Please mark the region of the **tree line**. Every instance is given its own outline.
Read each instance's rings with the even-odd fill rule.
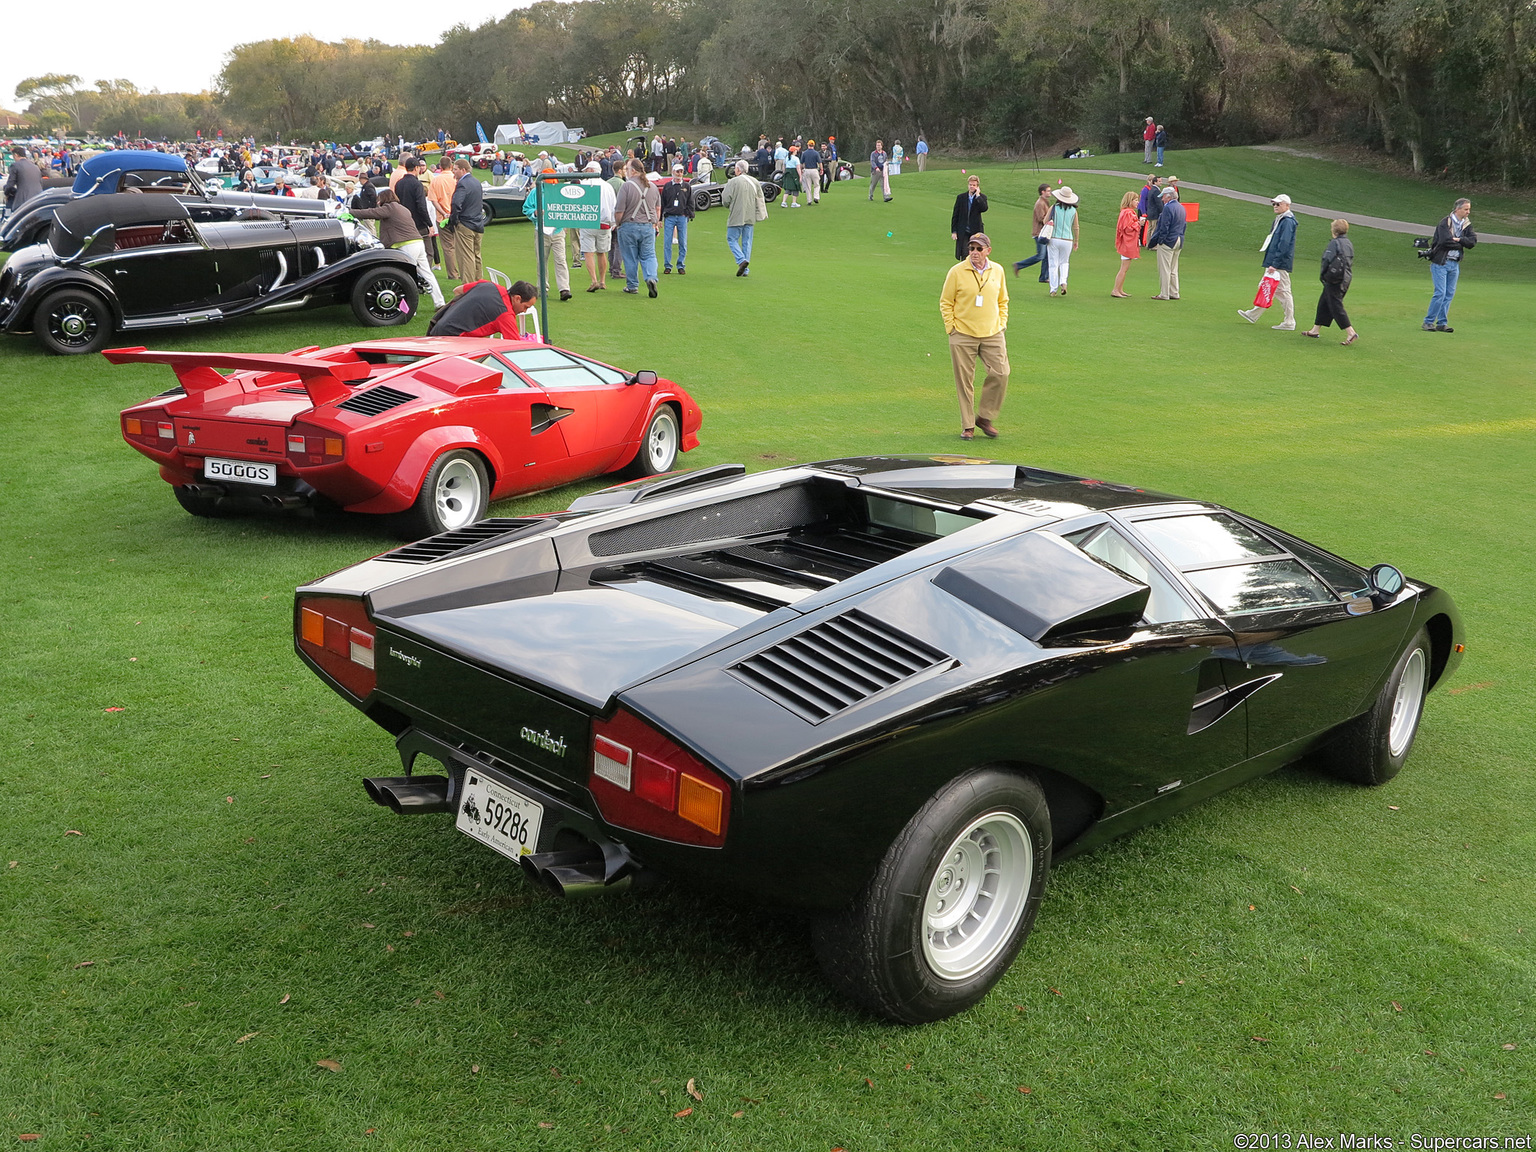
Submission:
[[[362,139],[385,132],[473,139],[473,125],[556,118],[597,133],[619,129],[633,116],[728,126],[735,144],[762,131],[828,135],[862,146],[876,135],[912,141],[921,131],[935,147],[1039,149],[1075,144],[1099,150],[1135,150],[1146,114],[1165,125],[1174,143],[1247,143],[1318,134],[1375,148],[1426,172],[1520,184],[1536,179],[1532,78],[1536,65],[1536,4],[1529,0],[945,0],[543,0],[476,27],[457,25],[432,46],[399,47],[372,40],[329,44],[306,37],[244,44],[231,51],[213,94],[172,97],[140,93],[124,80],[33,92],[34,107],[73,117],[77,128],[112,133],[131,120],[149,135],[190,136],[196,128],[303,139]]]

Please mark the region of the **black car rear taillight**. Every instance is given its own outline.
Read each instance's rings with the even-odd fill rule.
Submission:
[[[340,462],[344,456],[344,439],[336,432],[296,423],[288,429],[285,438],[285,448],[289,459],[295,466],[311,466]]]
[[[296,608],[296,637],[300,650],[349,693],[360,700],[372,692],[376,683],[374,654],[375,630],[362,601],[348,598],[307,596],[299,599]]]
[[[610,719],[593,722],[592,763],[588,786],[606,823],[666,840],[709,847],[723,846],[729,824],[731,791],[728,780],[633,714],[621,709]]]

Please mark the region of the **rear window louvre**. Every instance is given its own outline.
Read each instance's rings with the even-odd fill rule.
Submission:
[[[367,416],[374,416],[418,398],[414,395],[384,385],[380,385],[355,395],[337,405],[338,408]]]
[[[764,696],[813,724],[819,723],[901,682],[951,659],[945,653],[857,611],[851,611],[810,628],[734,665],[728,670]]]
[[[557,522],[547,518],[489,518],[465,527],[436,535],[379,555],[376,559],[415,564],[425,564],[474,551],[496,544],[504,543],[518,535],[530,535],[535,527],[543,530]]]

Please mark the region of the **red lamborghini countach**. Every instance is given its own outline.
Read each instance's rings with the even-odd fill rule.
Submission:
[[[488,502],[624,469],[639,477],[670,471],[679,452],[697,447],[702,414],[687,391],[651,371],[625,372],[583,356],[540,343],[482,338],[426,337],[373,341],[273,355],[115,349],[103,353],[112,363],[157,363],[172,366],[180,386],[121,412],[125,441],[157,463],[184,509],[195,515],[217,517],[254,505],[289,507],[308,505],[393,516],[396,529],[409,540],[462,528],[484,517]]]

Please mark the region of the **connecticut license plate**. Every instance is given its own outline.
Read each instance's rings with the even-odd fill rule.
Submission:
[[[468,768],[456,820],[458,830],[515,860],[536,851],[543,809],[539,803],[496,781],[489,779],[477,769]]]
[[[277,482],[277,468],[275,463],[255,462],[210,458],[204,460],[204,473],[206,478],[269,486],[275,486]]]

